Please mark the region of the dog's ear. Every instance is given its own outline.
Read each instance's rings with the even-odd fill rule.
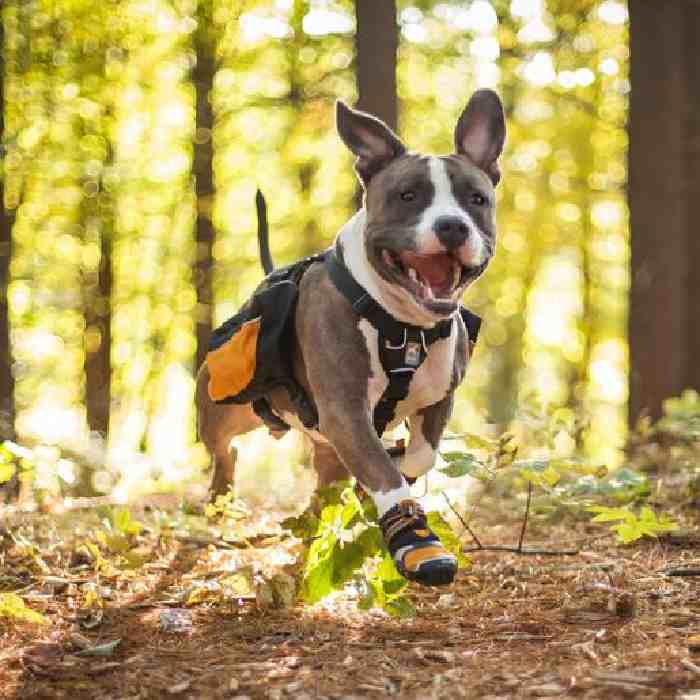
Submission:
[[[399,139],[388,126],[378,119],[366,113],[351,108],[338,99],[336,106],[336,119],[338,133],[345,144],[357,158],[355,168],[365,188],[373,176],[395,158],[405,153],[406,149]]]
[[[487,174],[495,186],[500,179],[500,172],[497,161],[503,149],[506,132],[504,112],[500,98],[494,91],[487,89],[481,89],[474,93],[459,119],[454,133],[455,147],[457,154],[465,156]]]

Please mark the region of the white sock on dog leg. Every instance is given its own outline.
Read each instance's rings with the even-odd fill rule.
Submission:
[[[401,501],[411,498],[410,487],[402,475],[402,485],[394,489],[383,492],[374,492],[365,487],[365,489],[372,498],[377,508],[380,519],[384,514]]]

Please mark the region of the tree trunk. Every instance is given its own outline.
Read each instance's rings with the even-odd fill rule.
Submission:
[[[356,24],[355,42],[356,56],[356,79],[359,98],[356,106],[360,109],[380,118],[393,130],[397,130],[397,82],[396,78],[398,41],[398,26],[395,0],[355,0]],[[355,196],[355,203],[359,208],[362,204],[362,188],[358,186]]]
[[[15,439],[14,422],[15,415],[14,396],[14,379],[12,371],[12,356],[10,338],[10,329],[8,295],[12,249],[12,230],[13,214],[5,208],[5,174],[4,167],[0,179],[0,439]],[[4,99],[5,49],[3,24],[0,20],[0,135],[5,136],[4,114],[5,104]],[[2,157],[4,166],[4,151]]]
[[[101,225],[99,233],[100,257],[99,266],[95,272],[87,275],[84,297],[84,315],[86,327],[85,368],[86,385],[85,398],[88,428],[106,437],[109,431],[111,395],[111,311],[112,289],[112,236],[111,215],[102,211],[99,216]]]
[[[196,61],[192,76],[196,95],[196,128],[193,165],[196,197],[195,266],[194,280],[196,291],[196,371],[204,361],[212,328],[213,308],[213,247],[215,236],[212,220],[214,193],[213,154],[213,137],[214,118],[211,96],[216,68],[213,43],[209,40],[209,29],[207,16],[200,8],[198,15],[198,26],[194,37]]]
[[[398,26],[395,0],[355,0],[356,18],[356,73],[359,98],[357,104],[358,108],[379,117],[393,129],[397,129],[397,89],[396,74],[398,39]]]
[[[695,231],[700,211],[700,129],[700,81],[697,68],[697,42],[700,38],[700,2],[683,0],[630,0],[631,88],[629,131],[629,196],[631,227],[631,288],[629,326],[630,358],[630,390],[629,415],[632,422],[645,410],[656,418],[660,413],[663,399],[688,387],[700,388],[700,335],[698,320],[700,304],[700,280],[696,262],[700,253],[700,240]]]

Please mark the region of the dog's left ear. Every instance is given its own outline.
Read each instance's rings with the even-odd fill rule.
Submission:
[[[465,156],[487,174],[495,185],[500,181],[500,171],[497,161],[503,149],[506,132],[504,112],[500,98],[494,91],[487,89],[481,89],[474,93],[459,119],[454,133],[455,147],[457,154]]]
[[[336,106],[336,117],[338,133],[345,144],[357,158],[355,168],[363,184],[366,188],[372,177],[389,163],[393,159],[405,153],[406,149],[400,140],[389,127],[380,120],[366,113],[351,108],[338,99]]]

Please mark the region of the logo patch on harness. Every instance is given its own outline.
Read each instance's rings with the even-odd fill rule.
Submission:
[[[404,361],[407,366],[416,367],[420,365],[421,361],[421,345],[417,342],[407,342]]]

